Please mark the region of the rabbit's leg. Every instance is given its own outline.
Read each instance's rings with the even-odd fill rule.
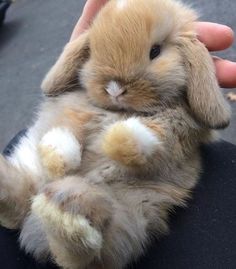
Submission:
[[[157,238],[168,232],[168,215],[174,206],[184,206],[187,198],[189,198],[189,192],[185,188],[181,188],[172,184],[166,184],[162,183],[158,184],[152,181],[147,182],[132,182],[130,186],[125,185],[116,191],[117,202],[114,206],[113,213],[113,217],[103,244],[101,255],[105,268],[113,268],[117,269],[124,268],[127,264],[136,259],[141,255],[143,255],[148,246],[151,242],[154,236]]]
[[[140,166],[146,163],[157,149],[161,149],[161,142],[160,138],[161,134],[161,128],[159,136],[155,131],[146,125],[141,122],[138,118],[129,118],[129,119],[115,123],[109,127],[104,136],[103,143],[103,149],[106,155],[112,159],[124,165],[134,167]]]
[[[103,230],[108,227],[112,216],[112,201],[108,194],[102,188],[84,183],[82,178],[67,178],[61,181],[54,182],[46,186],[43,192],[35,197],[32,206],[32,210],[41,220],[45,228],[51,251],[56,263],[64,268],[73,269],[87,268],[88,265],[98,259],[99,260],[101,250],[103,242]]]
[[[117,187],[115,195],[109,194],[105,187],[92,186],[82,181],[84,179],[67,178],[66,180],[50,183],[43,192],[35,197],[32,206],[33,213],[39,217],[47,234],[51,252],[57,264],[63,268],[72,269],[90,269],[94,268],[105,269],[122,269],[133,259],[135,259],[142,254],[149,241],[149,230],[153,234],[159,235],[164,233],[168,230],[167,226],[168,210],[174,206],[184,204],[184,200],[187,196],[186,192],[168,185],[157,185],[152,182],[146,185],[131,185],[130,188],[126,185]]]
[[[36,187],[31,177],[25,172],[18,169],[12,165],[2,156],[0,156],[0,224],[8,228],[13,229],[19,228],[21,224],[29,210],[30,206],[30,199],[32,195],[34,195]]]

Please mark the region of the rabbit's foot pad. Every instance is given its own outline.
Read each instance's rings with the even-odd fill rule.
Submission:
[[[156,148],[160,143],[158,136],[154,134],[153,130],[144,125],[139,119],[135,118],[130,118],[126,120],[118,122],[110,126],[106,132],[104,136],[102,147],[105,154],[110,158],[124,165],[129,166],[137,166],[145,164],[147,160],[153,153]]]
[[[79,214],[74,215],[68,212],[63,211],[55,204],[44,194],[40,194],[34,198],[32,205],[32,210],[41,220],[44,226],[55,234],[63,235],[66,240],[75,241],[83,247],[95,250],[100,250],[102,246],[102,235],[100,231],[90,225],[89,221],[83,216]]]
[[[67,173],[78,168],[80,164],[81,160],[81,148],[80,144],[69,130],[65,128],[55,128],[50,131],[44,135],[39,145],[39,153],[43,167],[45,167],[50,177],[62,177]]]

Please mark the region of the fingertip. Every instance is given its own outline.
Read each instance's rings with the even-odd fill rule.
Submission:
[[[224,88],[235,88],[236,86],[236,63],[234,62],[229,61],[214,57],[214,61],[216,68],[216,73],[220,86]]]
[[[83,9],[82,15],[78,22],[77,23],[73,31],[71,36],[70,41],[72,41],[75,39],[89,27],[91,23],[94,19],[99,11],[108,1],[109,0],[99,0],[101,1],[95,0],[88,0],[85,5]]]
[[[228,26],[224,25],[221,25],[221,31],[223,36],[224,34],[225,44],[228,44],[226,48],[230,47],[233,43],[235,38],[235,34],[232,28]]]
[[[198,35],[199,40],[205,44],[207,48],[211,51],[216,51],[223,50],[229,48],[232,44],[234,40],[234,31],[228,26],[215,23],[205,22],[199,22],[196,24],[196,28]]]

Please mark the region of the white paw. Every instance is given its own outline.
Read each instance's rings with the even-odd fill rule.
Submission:
[[[105,133],[103,139],[102,148],[104,152],[109,158],[118,162],[126,166],[141,166],[148,162],[149,157],[153,155],[157,148],[160,143],[161,143],[157,135],[149,128],[143,124],[139,119],[135,118],[131,118],[124,121],[117,122],[109,127]]]
[[[48,169],[49,174],[53,176],[62,176],[66,173],[70,171],[76,170],[79,166],[81,162],[81,146],[75,137],[68,129],[64,128],[54,128],[44,135],[39,145],[39,152],[43,166]]]
[[[154,134],[154,133],[151,129],[146,126],[137,118],[130,118],[122,122],[122,124],[129,129],[129,130],[132,134],[133,137],[136,141],[138,146],[142,153],[143,154],[147,156],[151,156],[155,150],[157,146],[161,144],[161,142],[157,134]]]

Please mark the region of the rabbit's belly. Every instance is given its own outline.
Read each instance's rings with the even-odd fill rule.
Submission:
[[[92,160],[86,157],[82,161],[81,165],[78,171],[78,175],[83,178],[85,178],[88,182],[95,183],[103,183],[111,181],[114,181],[121,177],[124,178],[124,173],[123,169],[119,169],[116,164],[109,160],[105,158],[100,156],[96,158],[94,155],[94,160],[90,161]]]
[[[93,184],[120,185],[128,185],[140,182],[147,181],[155,183],[159,181],[159,174],[157,170],[149,172],[140,170],[138,171],[134,169],[125,167],[120,165],[113,161],[101,156],[97,157],[93,156],[96,160],[89,162],[87,158],[82,161],[82,164],[78,171],[78,175],[83,178],[88,182]]]

